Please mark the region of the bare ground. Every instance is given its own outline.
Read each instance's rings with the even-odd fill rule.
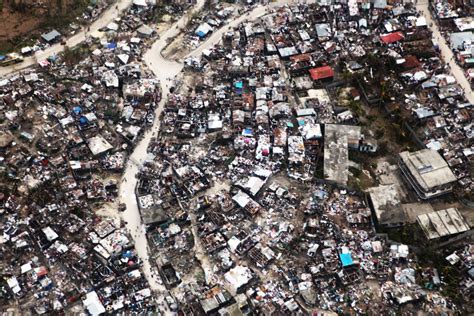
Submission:
[[[71,13],[70,8],[79,8],[81,4],[81,0],[43,0],[39,1],[27,0],[20,1],[14,0],[0,0],[0,52],[5,52],[14,48],[20,43],[20,38],[26,35],[37,35],[41,32],[44,25],[48,23],[51,19],[57,19]]]

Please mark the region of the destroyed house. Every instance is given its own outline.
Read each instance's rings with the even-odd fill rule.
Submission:
[[[175,270],[172,265],[169,262],[168,264],[162,265],[159,271],[162,278],[165,284],[168,288],[171,288],[177,286],[181,281]]]

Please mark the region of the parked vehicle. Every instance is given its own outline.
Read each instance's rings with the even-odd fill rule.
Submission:
[[[0,66],[2,66],[4,67],[19,63],[23,61],[23,56],[22,58],[19,54],[13,53],[12,53],[5,56],[0,56]]]

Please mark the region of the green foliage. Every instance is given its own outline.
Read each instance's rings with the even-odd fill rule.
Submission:
[[[435,249],[428,247],[420,247],[417,255],[421,266],[427,266],[436,268],[440,274],[444,283],[441,290],[441,294],[448,297],[453,300],[454,303],[460,305],[463,301],[462,295],[459,291],[459,283],[461,280],[460,272],[454,267],[448,264],[448,263],[441,252]]]
[[[384,136],[385,132],[384,128],[381,127],[379,128],[375,131],[375,137],[376,139],[380,139]]]
[[[118,122],[120,119],[120,113],[118,109],[110,107],[104,113],[106,119],[109,119],[113,121],[114,122]]]
[[[387,232],[390,240],[405,244],[412,245],[414,244],[417,238],[416,237],[421,233],[417,226],[415,225],[405,225],[396,229],[391,229]]]
[[[354,74],[349,71],[350,70],[345,69],[342,73],[342,78],[347,82],[348,82],[352,81],[353,75]]]
[[[79,48],[72,48],[72,49],[67,46],[64,46],[63,57],[65,63],[70,66],[76,64],[81,61],[84,57],[86,53],[86,50]]]
[[[77,0],[72,4],[64,8],[62,1],[57,0],[57,4],[58,6],[54,12],[51,7],[48,10],[47,17],[40,25],[40,29],[52,29],[50,28],[58,29],[62,29],[68,26],[73,22],[75,22],[75,18],[81,14],[90,3],[90,1],[86,0]]]
[[[225,162],[224,165],[226,166],[230,165],[235,158],[235,154],[231,155]]]
[[[354,175],[354,177],[358,178],[362,175],[362,171],[360,169],[350,166],[348,167],[350,168],[348,168],[350,172]]]
[[[205,281],[205,277],[203,272],[199,272],[195,273],[195,279],[198,284],[203,284]]]
[[[362,107],[362,103],[359,101],[351,100],[348,105],[353,112],[358,116],[360,117],[363,116],[364,112],[364,111]]]
[[[159,23],[163,22],[163,17],[166,13],[165,6],[162,4],[158,4],[153,8],[153,12],[152,21],[155,23]]]
[[[372,123],[376,121],[377,117],[373,115],[369,115],[368,114],[367,119],[369,122],[370,123]]]
[[[350,150],[349,153],[349,160],[353,161],[357,163],[362,164],[366,162],[367,157],[365,153],[357,152],[359,151]]]

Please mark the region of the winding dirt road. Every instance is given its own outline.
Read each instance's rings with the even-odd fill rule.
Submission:
[[[166,291],[165,287],[158,283],[150,263],[146,233],[143,229],[136,229],[141,226],[141,221],[135,193],[135,188],[137,184],[137,176],[140,166],[145,162],[147,155],[147,149],[152,137],[156,135],[160,128],[160,117],[169,94],[170,83],[183,69],[183,63],[167,60],[162,56],[161,52],[170,40],[178,36],[180,29],[184,28],[187,23],[190,16],[201,10],[206,0],[198,0],[194,8],[180,19],[165,32],[152,46],[144,55],[143,60],[161,82],[162,94],[162,98],[155,112],[155,120],[152,128],[146,132],[141,140],[137,145],[132,154],[122,178],[127,180],[121,184],[120,191],[121,202],[127,205],[126,211],[122,213],[123,218],[134,239],[138,255],[142,260],[144,264],[143,268],[146,277],[150,284],[151,289],[157,292],[162,292]],[[200,56],[203,50],[210,48],[219,42],[225,32],[246,20],[254,20],[266,14],[268,8],[292,2],[285,0],[280,0],[264,7],[260,5],[248,13],[240,16],[212,34],[205,42],[188,55],[193,57]]]
[[[126,210],[121,214],[124,220],[133,237],[138,255],[143,260],[143,270],[152,290],[159,292],[166,292],[166,288],[158,282],[158,278],[154,272],[150,260],[148,244],[145,231],[142,227],[140,214],[135,193],[135,188],[137,184],[137,177],[140,167],[145,161],[147,157],[147,148],[152,138],[160,128],[160,116],[169,93],[169,83],[168,78],[174,78],[182,69],[184,65],[174,62],[165,60],[162,56],[160,52],[166,45],[168,40],[174,38],[180,32],[179,28],[185,26],[192,12],[199,11],[203,6],[206,0],[199,0],[191,12],[182,17],[161,36],[144,55],[144,60],[161,84],[162,92],[162,98],[155,112],[155,120],[152,128],[145,133],[143,137],[137,145],[131,155],[123,176],[123,181],[120,187],[120,196],[121,202],[126,204]]]

